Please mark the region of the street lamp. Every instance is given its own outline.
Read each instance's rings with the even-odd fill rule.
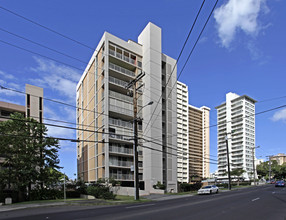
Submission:
[[[137,123],[139,119],[137,118],[137,114],[145,107],[153,104],[153,101],[151,101],[147,104],[140,108],[140,109],[137,113],[137,98],[134,102],[134,116],[133,120],[134,132],[134,145],[133,149],[134,153],[134,181],[135,193],[134,198],[135,200],[139,200],[139,180],[138,163],[138,153],[137,149],[138,143],[138,125]]]
[[[227,137],[228,133],[227,132],[225,137],[226,145],[227,157],[227,161],[228,175],[228,189],[231,190],[231,182],[230,169],[229,156],[228,141],[228,135]]]

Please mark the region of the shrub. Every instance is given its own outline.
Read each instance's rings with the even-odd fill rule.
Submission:
[[[153,185],[154,190],[155,189],[158,189],[165,190],[165,188],[166,188],[164,184],[163,184],[159,181],[158,180],[157,184]]]
[[[61,199],[65,196],[64,195],[63,191],[54,189],[34,189],[33,191],[32,189],[30,196],[30,200],[46,200]]]
[[[116,195],[114,195],[112,191],[110,191],[109,187],[101,185],[95,185],[87,187],[87,194],[90,195],[94,196],[95,198],[104,199],[115,199]]]
[[[180,193],[181,192],[196,191],[201,188],[202,184],[199,182],[193,184],[185,183],[181,183],[179,186]]]

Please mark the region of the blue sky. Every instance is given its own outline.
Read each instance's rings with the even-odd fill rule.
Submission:
[[[279,97],[286,96],[285,77],[286,61],[286,41],[286,16],[285,12],[286,2],[282,0],[220,0],[192,56],[179,80],[189,86],[189,103],[199,107],[204,105],[211,108],[211,125],[216,124],[216,112],[214,107],[225,101],[225,93],[234,92],[240,95],[245,94],[257,100],[256,113],[286,104],[286,98],[272,99]],[[0,0],[0,6],[10,10],[90,46],[95,48],[105,30],[125,40],[131,39],[137,41],[137,37],[148,22],[150,21],[162,28],[163,43],[162,48],[164,53],[176,59],[183,45],[200,5],[202,1],[163,0],[138,2],[134,1],[97,1],[87,0],[83,1],[65,0],[60,1],[14,0],[6,1]],[[82,71],[18,49],[0,42],[0,85],[23,91],[26,83],[43,87],[45,97],[75,104],[75,87],[81,75]],[[93,51],[77,44],[28,22],[0,8],[0,40],[5,41],[79,68],[83,69],[85,64],[50,51],[7,33],[6,31],[19,35],[87,62]],[[285,153],[286,134],[286,108],[256,116],[256,144],[261,146],[256,152],[259,159],[271,154]],[[72,122],[75,122],[75,109],[54,103],[45,101],[44,117]],[[61,142],[60,159],[65,172],[72,178],[76,172],[76,148],[74,143]],[[215,1],[209,0],[205,5],[178,65],[178,71],[180,71]],[[24,96],[11,92],[0,90],[0,100],[24,105]],[[49,135],[58,137],[75,138],[75,131],[53,127],[49,130]],[[211,155],[217,155],[216,127],[210,129],[211,135]],[[211,165],[211,171],[216,170],[216,165]]]

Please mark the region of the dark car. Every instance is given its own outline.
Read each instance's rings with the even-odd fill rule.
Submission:
[[[285,182],[283,181],[277,181],[275,185],[275,187],[285,187]]]

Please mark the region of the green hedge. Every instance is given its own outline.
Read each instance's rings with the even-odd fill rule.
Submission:
[[[110,191],[109,187],[97,185],[98,186],[89,186],[87,189],[87,194],[90,195],[94,196],[95,198],[104,199],[115,199],[116,195],[114,195],[112,191]]]
[[[202,184],[199,182],[197,183],[192,184],[186,183],[180,183],[179,186],[179,191],[182,192],[196,191],[201,188]]]

